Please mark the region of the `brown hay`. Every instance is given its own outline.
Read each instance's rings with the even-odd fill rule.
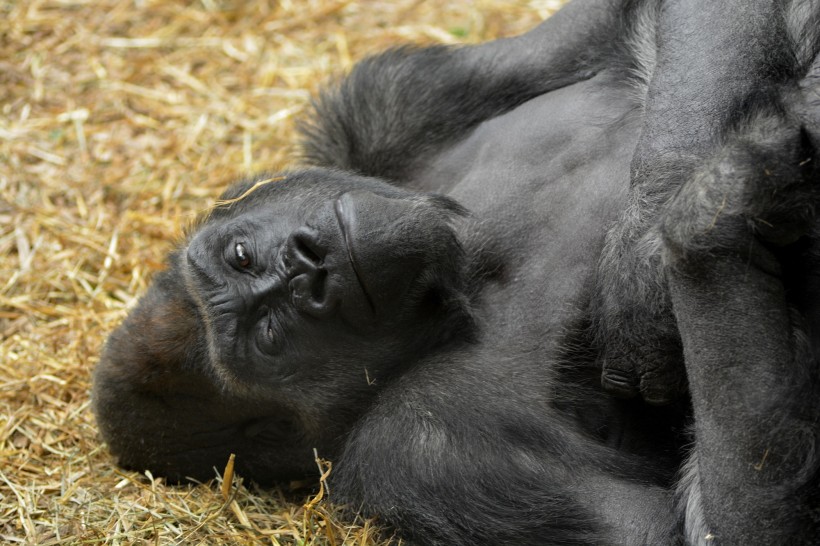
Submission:
[[[364,55],[400,42],[474,42],[527,30],[561,3],[557,0],[492,2],[488,0],[356,2],[339,0],[261,1],[202,0],[194,3],[146,1],[25,0],[0,4],[0,462],[0,542],[12,544],[378,544],[371,521],[342,522],[321,497],[293,505],[278,491],[244,486],[240,478],[195,486],[169,487],[160,478],[119,470],[99,440],[89,408],[89,380],[103,341],[146,287],[189,217],[212,201],[232,178],[255,171],[285,169],[294,158],[294,121],[319,83]]]

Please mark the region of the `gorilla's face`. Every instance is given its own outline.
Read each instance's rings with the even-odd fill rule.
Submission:
[[[123,325],[112,334],[95,375],[94,402],[100,428],[122,464],[174,477],[209,477],[231,451],[237,453],[239,469],[258,479],[282,479],[311,468],[313,447],[328,457],[378,390],[398,371],[447,341],[470,330],[466,262],[452,224],[464,211],[448,198],[407,192],[375,180],[326,170],[308,170],[262,184],[243,182],[227,191],[220,205],[202,220],[182,248],[171,257],[171,269],[161,274]]]
[[[462,262],[460,246],[450,224],[459,207],[445,198],[408,193],[375,181],[319,171],[310,171],[267,183],[235,203],[236,209],[212,214],[192,237],[182,255],[182,272],[186,288],[197,305],[207,337],[210,363],[230,391],[274,387],[307,381],[341,359],[383,363],[395,359],[388,353],[417,352],[419,341],[429,348],[439,334],[429,327],[450,316],[463,299]]]

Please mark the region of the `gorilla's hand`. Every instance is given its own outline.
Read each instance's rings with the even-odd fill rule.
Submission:
[[[642,325],[639,317],[632,325],[632,329],[626,328],[624,334],[617,334],[610,338],[600,356],[600,361],[602,368],[602,386],[610,393],[623,398],[630,398],[640,395],[648,404],[661,405],[673,402],[686,392],[686,375],[680,340],[675,331],[673,335],[668,335],[663,329],[649,330]],[[670,317],[658,317],[658,321],[674,320]],[[653,326],[659,323],[655,322],[648,325]]]

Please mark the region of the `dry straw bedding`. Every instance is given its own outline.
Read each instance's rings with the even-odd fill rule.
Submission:
[[[279,2],[202,0],[197,2],[57,0],[0,1],[0,544],[376,544],[372,522],[344,522],[312,491],[286,494],[279,490],[261,490],[236,478],[197,486],[166,486],[160,479],[119,469],[100,442],[89,406],[90,376],[105,338],[136,301],[191,217],[208,206],[230,180],[252,171],[281,169],[296,164],[294,123],[321,82],[339,74],[364,55],[402,42],[429,43],[475,42],[525,31],[556,9],[559,0],[493,2],[486,0],[348,2],[328,0]]]

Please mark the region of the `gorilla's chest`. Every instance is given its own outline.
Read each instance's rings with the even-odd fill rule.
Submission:
[[[500,240],[506,269],[505,280],[486,291],[486,319],[502,339],[541,339],[557,331],[576,315],[599,256],[607,230],[624,207],[629,177],[629,163],[640,130],[640,116],[622,86],[613,85],[609,76],[599,75],[592,79],[540,96],[499,117],[481,124],[466,139],[443,151],[417,179],[417,186],[451,195],[471,210],[495,240]]]

